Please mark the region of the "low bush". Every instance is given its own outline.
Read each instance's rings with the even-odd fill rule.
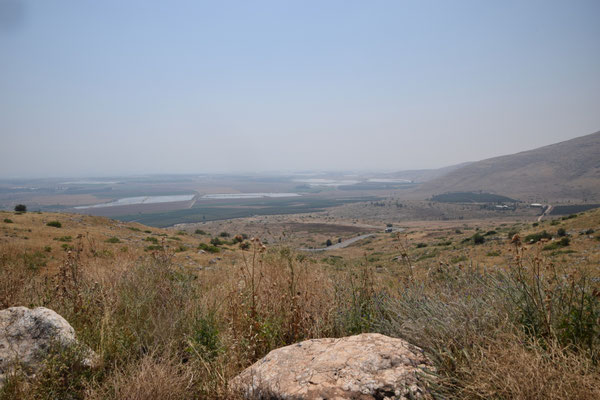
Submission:
[[[562,237],[561,239],[557,241],[553,241],[553,242],[545,246],[544,246],[542,250],[546,251],[550,250],[554,250],[558,249],[562,247],[566,247],[570,245],[570,239],[567,237]]]
[[[531,243],[535,243],[541,240],[542,239],[551,239],[553,235],[549,234],[546,230],[543,230],[542,232],[526,235],[523,240],[524,242],[529,244]]]
[[[211,253],[216,253],[220,252],[220,249],[217,247],[213,245],[204,243],[200,243],[198,246],[198,249],[201,250]]]
[[[219,246],[224,244],[224,242],[217,237],[215,237],[210,240],[210,244],[214,246]]]
[[[473,235],[471,239],[472,239],[473,243],[477,245],[478,244],[482,244],[486,241],[485,240],[484,236],[479,233],[477,233]]]
[[[62,226],[61,222],[57,221],[51,221],[46,224],[46,225],[50,227],[61,228]]]

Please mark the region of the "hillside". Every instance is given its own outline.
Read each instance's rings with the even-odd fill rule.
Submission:
[[[457,399],[505,398],[526,399],[597,399],[600,394],[598,366],[600,301],[598,284],[600,209],[537,222],[494,220],[415,221],[403,223],[400,235],[378,232],[345,248],[318,253],[298,252],[291,247],[233,236],[240,232],[251,233],[253,223],[202,226],[213,235],[189,227],[187,231],[154,228],[97,217],[60,213],[0,213],[0,306],[48,307],[70,322],[79,340],[101,357],[94,370],[83,369],[80,360],[82,353],[55,350],[36,376],[26,376],[22,369],[10,374],[0,392],[0,400],[52,398],[91,399],[248,399],[229,385],[237,374],[273,350],[308,339],[339,338],[366,332],[404,339],[421,348],[434,361],[440,383],[435,388],[440,398]],[[337,221],[324,220],[319,224],[287,221],[284,226],[267,225],[288,240],[282,231],[307,229],[341,236],[360,233]],[[512,240],[517,232],[523,240]]]
[[[155,251],[168,250],[172,255],[174,264],[195,269],[202,269],[215,263],[215,259],[227,259],[232,253],[223,248],[216,254],[200,250],[198,246],[208,246],[210,237],[204,234],[197,234],[175,230],[150,227],[136,223],[126,223],[102,217],[62,213],[47,213],[29,212],[21,214],[12,212],[0,211],[0,250],[7,259],[16,255],[21,259],[24,267],[50,275],[56,273],[68,257],[68,250],[76,253],[82,263],[95,270],[114,269],[128,269],[142,258],[150,257]]]
[[[483,160],[464,166],[425,183],[416,192],[423,197],[449,192],[484,191],[508,196],[527,201],[597,201],[600,197],[600,131],[592,134],[528,151]]]
[[[400,171],[395,172],[390,174],[390,178],[400,179],[404,179],[420,183],[427,182],[445,175],[451,172],[471,164],[471,162],[466,162],[458,164],[435,169],[406,170]]]

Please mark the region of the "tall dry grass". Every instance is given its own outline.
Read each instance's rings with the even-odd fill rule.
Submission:
[[[80,253],[87,251],[83,241],[67,256],[56,274],[50,277],[29,266],[17,248],[2,252],[0,268],[0,302],[4,305],[46,306],[62,314],[74,327],[80,340],[92,348],[103,360],[95,370],[78,367],[81,355],[76,349],[52,354],[42,371],[34,379],[15,372],[0,395],[0,399],[46,399],[50,398],[93,399],[224,399],[235,398],[226,385],[230,378],[274,348],[310,338],[347,335],[371,330],[404,338],[424,348],[437,367],[436,393],[442,398],[515,398],[519,399],[598,398],[600,385],[598,362],[599,314],[597,288],[585,274],[565,266],[546,265],[547,260],[525,255],[517,244],[515,263],[507,270],[484,271],[444,264],[428,271],[413,271],[405,248],[407,263],[391,273],[377,274],[368,260],[336,266],[321,263],[284,248],[267,249],[256,239],[234,264],[212,270],[196,271],[176,266],[166,248],[142,259],[122,259],[122,265],[83,262]]]

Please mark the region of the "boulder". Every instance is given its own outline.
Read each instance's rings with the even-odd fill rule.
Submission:
[[[422,377],[428,374],[427,369],[431,369],[431,364],[421,349],[401,339],[393,338],[378,334],[370,333],[335,339],[330,338],[309,340],[271,351],[268,355],[243,371],[230,382],[232,388],[247,398],[284,399],[341,399],[425,399],[430,398]]]
[[[57,313],[49,309],[42,307],[31,309],[24,307],[12,307],[0,311],[0,387],[1,387],[11,367],[17,363],[27,372],[33,374],[39,369],[48,351],[54,346],[69,346],[77,344],[74,330],[70,324]],[[84,364],[91,367],[98,357],[89,349],[85,348]]]

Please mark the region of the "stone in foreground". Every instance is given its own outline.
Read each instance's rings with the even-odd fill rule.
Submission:
[[[1,387],[11,367],[18,363],[26,371],[34,373],[38,370],[51,347],[57,345],[68,346],[76,344],[75,334],[74,330],[68,322],[57,313],[49,309],[42,307],[31,309],[24,307],[12,307],[0,311],[0,387]],[[86,349],[86,358],[82,361],[89,366],[94,364],[96,356],[91,350]]]
[[[335,339],[330,338],[309,340],[271,351],[268,355],[245,370],[231,381],[232,388],[244,394],[247,398],[331,400],[346,399],[425,399],[430,398],[423,382],[419,377],[431,365],[421,349],[401,339],[392,338],[379,334],[363,334],[355,336]]]

